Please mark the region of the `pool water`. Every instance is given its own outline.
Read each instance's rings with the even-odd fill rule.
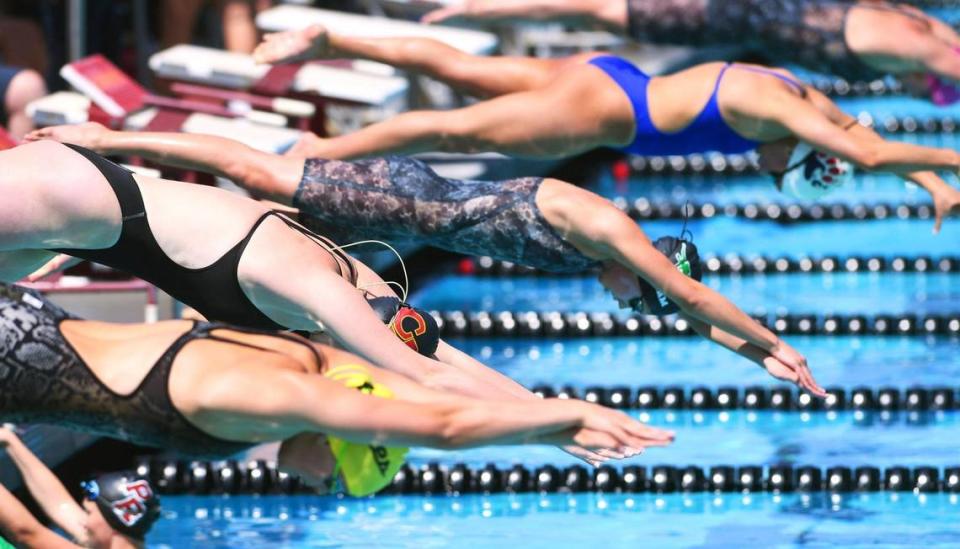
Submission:
[[[629,494],[476,495],[435,497],[380,497],[369,501],[307,496],[167,497],[164,502],[168,527],[150,534],[148,541],[152,547],[177,548],[195,546],[211,549],[234,549],[264,547],[377,547],[418,549],[455,546],[477,548],[530,547],[710,547],[715,548],[772,547],[960,547],[960,524],[954,519],[960,511],[957,495],[902,493],[898,494],[759,494]]]
[[[960,310],[960,273],[862,273],[771,274],[732,276],[704,276],[704,283],[722,294],[748,313],[847,314],[949,314]],[[601,285],[595,276],[544,279],[532,277],[481,277],[449,275],[413,295],[411,302],[422,308],[441,311],[503,311],[618,312],[617,304]]]

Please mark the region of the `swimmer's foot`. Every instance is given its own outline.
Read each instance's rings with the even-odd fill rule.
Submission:
[[[272,64],[291,63],[315,59],[323,59],[335,56],[335,52],[330,46],[330,36],[326,28],[320,25],[312,25],[302,29],[268,34],[253,52],[253,57],[256,62]]]
[[[322,154],[319,153],[325,140],[311,132],[305,132],[292,147],[285,152],[284,156],[296,158],[301,158],[322,157]]]

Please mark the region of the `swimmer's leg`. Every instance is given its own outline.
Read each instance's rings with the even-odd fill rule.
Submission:
[[[428,151],[463,152],[480,152],[493,151],[517,156],[549,158],[579,153],[600,146],[626,145],[632,137],[635,124],[630,103],[619,87],[611,81],[601,84],[584,76],[594,76],[595,67],[584,65],[572,69],[547,88],[509,94],[456,110],[407,112],[349,134],[311,143],[309,150],[300,151],[303,155],[337,159],[346,159],[389,154],[411,154]]]
[[[121,214],[117,199],[105,178],[95,166],[75,152],[60,144],[51,141],[26,144],[0,153],[0,252],[31,250],[60,247],[93,248],[107,248],[115,242],[119,232]]]
[[[56,253],[45,250],[34,250],[25,250],[0,252],[0,282],[12,283],[20,280],[35,272],[57,255]]]
[[[541,59],[521,57],[495,57],[471,55],[439,41],[426,38],[360,38],[331,33],[317,26],[297,32],[310,33],[314,43],[324,43],[325,47],[316,47],[313,52],[329,58],[356,58],[372,60],[431,77],[444,82],[464,93],[484,98],[544,87],[564,68],[572,64],[582,62],[585,56],[576,56],[564,59]]]
[[[530,57],[481,56],[468,54],[437,40],[422,38],[374,39],[362,39],[330,34],[330,45],[339,53],[378,61],[431,77],[446,83],[459,91],[481,98],[495,97],[510,93],[533,90],[547,86],[563,69],[573,64],[581,63],[590,56],[581,55],[560,59],[541,59]]]

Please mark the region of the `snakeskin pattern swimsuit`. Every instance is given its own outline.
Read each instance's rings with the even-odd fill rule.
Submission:
[[[883,77],[883,73],[866,65],[849,49],[845,37],[846,17],[852,7],[897,12],[912,17],[917,16],[894,6],[867,6],[848,0],[628,0],[628,35],[635,40],[645,42],[696,46],[745,45],[776,64],[795,63],[815,71],[836,75],[851,81],[868,81]]]
[[[328,235],[337,242],[377,239],[393,244],[419,243],[469,255],[483,255],[552,272],[579,272],[596,266],[597,262],[585,256],[563,239],[543,217],[534,200],[542,178],[523,178],[497,182],[444,179],[421,161],[403,157],[387,157],[349,162],[318,159],[306,159],[302,179],[292,201],[301,211],[300,221],[311,230]]]
[[[68,320],[79,320],[37,293],[20,287],[0,284],[0,422],[52,424],[147,446],[169,449],[185,455],[209,458],[226,457],[249,448],[255,444],[223,440],[207,434],[187,421],[173,405],[167,388],[171,369],[179,351],[190,342],[199,339],[218,340],[233,344],[244,344],[216,337],[212,332],[220,329],[239,330],[229,326],[199,322],[175,341],[161,356],[134,392],[128,395],[116,394],[101,382],[62,334],[59,324]]]

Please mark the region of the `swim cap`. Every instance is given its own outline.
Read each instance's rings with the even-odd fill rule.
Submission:
[[[817,151],[801,141],[794,149],[789,159],[788,166],[784,171],[777,175],[778,185],[782,191],[796,198],[803,200],[816,200],[830,193],[851,181],[853,177],[854,168],[852,164],[835,156]]]
[[[698,281],[702,280],[702,270],[697,248],[691,241],[684,239],[667,236],[657,239],[654,243],[654,247],[672,261],[680,272]],[[660,290],[654,287],[642,277],[638,277],[641,291],[641,297],[633,299],[630,304],[636,312],[661,316],[677,312],[680,308]]]
[[[960,101],[960,90],[956,85],[946,82],[938,76],[933,74],[926,74],[926,82],[929,92],[931,101],[938,106],[948,106]]]
[[[334,479],[339,474],[343,480],[347,493],[354,496],[366,496],[377,492],[391,483],[398,470],[403,466],[408,449],[404,447],[390,447],[349,442],[333,436],[328,436],[328,441],[337,464],[333,475]],[[330,369],[324,375],[332,380],[341,382],[347,387],[356,389],[363,393],[382,398],[393,398],[393,393],[389,388],[375,382],[367,369],[358,365],[342,365]]]
[[[408,346],[422,355],[430,357],[436,352],[439,342],[439,328],[434,318],[427,312],[411,306],[392,296],[367,298],[368,303],[380,317],[383,323],[388,325],[395,335]]]
[[[147,480],[139,477],[130,471],[108,473],[81,484],[87,498],[95,503],[110,526],[117,532],[135,539],[142,540],[153,525],[160,517],[160,503]]]

